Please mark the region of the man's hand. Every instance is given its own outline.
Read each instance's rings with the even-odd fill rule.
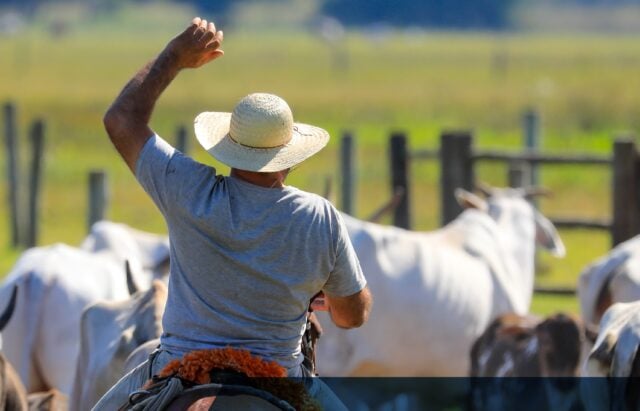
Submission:
[[[223,39],[223,32],[220,30],[216,31],[214,23],[197,17],[192,20],[192,24],[183,32],[170,41],[165,49],[165,53],[174,61],[178,68],[197,68],[215,59],[224,55],[224,51],[220,49]]]
[[[310,307],[312,311],[329,311],[328,303],[326,301],[325,297],[324,292],[321,291],[312,298],[311,302]]]

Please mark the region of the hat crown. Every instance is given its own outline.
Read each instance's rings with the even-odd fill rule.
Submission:
[[[291,140],[293,128],[293,115],[287,103],[280,97],[265,93],[253,93],[241,99],[232,112],[229,131],[229,136],[236,142],[245,146],[257,148],[271,148],[283,146]]]

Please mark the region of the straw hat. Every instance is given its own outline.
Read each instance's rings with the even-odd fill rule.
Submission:
[[[221,162],[231,167],[249,171],[268,172],[279,171],[294,166],[316,153],[326,145],[330,135],[323,129],[309,125],[294,122],[290,108],[284,100],[274,94],[256,93],[243,97],[231,113],[223,112],[202,112],[196,118],[194,124],[196,137],[208,153]]]

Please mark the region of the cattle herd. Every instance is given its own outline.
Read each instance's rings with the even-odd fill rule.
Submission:
[[[492,393],[511,379],[474,377],[548,377],[540,389],[546,402],[542,408],[583,409],[638,409],[640,391],[640,236],[625,242],[582,270],[577,285],[581,318],[561,312],[543,319],[529,313],[534,284],[535,247],[543,248],[561,258],[566,250],[553,224],[527,201],[535,193],[521,189],[485,189],[481,196],[459,189],[456,196],[465,210],[456,220],[439,230],[428,232],[409,231],[343,216],[375,301],[369,322],[356,330],[338,329],[323,312],[318,314],[324,330],[316,351],[318,374],[324,377],[370,376],[375,377],[470,377],[471,385],[463,385],[471,409],[502,409]],[[121,224],[104,221],[95,224],[79,248],[63,244],[28,249],[18,260],[0,287],[0,410],[88,410],[122,375],[145,359],[157,345],[162,329],[161,318],[166,300],[169,265],[169,238],[144,232]],[[604,376],[588,388],[569,390],[555,377]],[[569,391],[573,406],[564,406]]]

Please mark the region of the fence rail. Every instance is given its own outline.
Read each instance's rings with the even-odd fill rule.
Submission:
[[[525,165],[529,167],[533,164],[573,164],[611,167],[613,171],[613,214],[611,218],[580,219],[572,218],[551,217],[558,227],[607,230],[611,232],[612,245],[616,245],[640,233],[640,157],[633,139],[621,137],[615,139],[611,156],[588,154],[547,154],[530,152],[516,153],[493,150],[473,150],[473,134],[469,131],[442,132],[439,150],[422,150],[411,153],[406,147],[402,153],[411,160],[440,159],[441,215],[442,226],[452,221],[463,211],[455,197],[455,190],[460,187],[471,191],[475,185],[475,165],[481,161],[499,161],[512,165]],[[513,186],[525,185],[529,178],[520,174],[527,174],[527,170],[518,170],[519,177],[508,177]],[[401,173],[407,167],[391,163],[391,173]],[[395,225],[406,228],[411,228],[406,224],[407,218],[401,218]],[[408,191],[409,187],[394,185],[391,189],[403,188]],[[408,208],[397,211],[401,214],[409,212]],[[401,143],[391,142],[392,147]]]
[[[509,184],[514,187],[527,185],[531,180],[532,167],[546,164],[559,165],[578,165],[611,167],[613,171],[613,197],[614,211],[612,217],[589,218],[557,217],[549,218],[558,228],[571,229],[588,229],[610,231],[613,246],[640,233],[640,156],[632,139],[621,137],[615,139],[612,155],[603,155],[586,153],[566,154],[556,154],[542,153],[526,150],[522,152],[509,152],[497,150],[473,150],[473,134],[469,131],[446,131],[441,134],[439,149],[422,149],[410,150],[407,136],[402,133],[394,133],[389,139],[391,185],[392,193],[400,189],[405,192],[405,199],[398,204],[394,213],[393,224],[399,227],[411,229],[410,194],[410,163],[415,161],[430,160],[438,160],[441,165],[440,181],[441,193],[441,223],[444,225],[456,218],[462,210],[455,197],[455,189],[460,187],[473,191],[475,184],[475,165],[479,162],[503,162],[509,164]],[[524,164],[524,169],[517,169]]]
[[[482,150],[477,152],[472,156],[472,160],[499,161],[515,162],[521,161],[533,164],[548,164],[599,165],[610,166],[613,162],[611,156],[607,156],[590,154],[575,154],[571,155],[561,154],[546,154],[534,152],[511,153],[495,150]],[[413,160],[436,160],[440,158],[440,151],[429,149],[419,149],[409,153],[409,157]]]
[[[574,287],[551,286],[534,286],[534,293],[545,294],[555,295],[572,296],[576,295],[576,291]]]
[[[586,154],[575,154],[571,155],[559,154],[546,154],[534,152],[512,153],[494,150],[485,150],[481,151],[477,151],[472,155],[471,160],[478,161],[478,160],[491,161],[504,161],[511,162],[520,161],[532,164],[555,164],[578,165],[602,165],[609,166],[613,164],[612,156],[606,156]]]
[[[572,229],[589,229],[598,230],[611,231],[612,227],[612,221],[605,219],[586,219],[570,218],[554,217],[550,219],[554,225],[559,228]]]
[[[410,150],[406,134],[402,132],[392,132],[389,150],[391,190],[394,197],[399,192],[405,193],[394,202],[393,221],[395,226],[411,229],[411,186],[410,169],[412,161],[438,160],[440,164],[441,221],[443,225],[455,219],[462,210],[455,197],[455,188],[474,189],[476,180],[475,166],[480,162],[503,162],[509,164],[509,181],[511,186],[524,186],[536,182],[538,169],[542,165],[582,165],[612,167],[612,197],[613,211],[611,217],[586,219],[566,217],[550,217],[551,221],[559,228],[605,230],[611,233],[613,246],[640,233],[640,155],[633,139],[628,137],[616,137],[611,155],[600,155],[584,153],[572,154],[551,154],[538,152],[540,136],[539,120],[535,112],[526,112],[524,118],[526,149],[521,152],[510,152],[498,150],[474,149],[473,144],[474,138],[473,133],[467,130],[456,130],[444,131],[440,137],[440,147],[436,149],[418,149]],[[7,156],[8,204],[12,245],[30,247],[37,244],[40,194],[42,182],[44,136],[45,124],[43,120],[36,120],[31,129],[31,158],[26,207],[21,206],[18,140],[16,126],[16,110],[14,104],[8,103],[4,105],[4,131]],[[351,214],[355,208],[356,174],[355,137],[350,133],[344,133],[340,155],[342,209]],[[89,209],[87,220],[89,227],[95,222],[106,217],[109,197],[106,172],[94,169],[89,175]],[[190,146],[186,128],[181,126],[176,129],[176,145],[179,150],[188,153]],[[556,294],[569,294],[576,292],[571,288],[537,287],[535,291]],[[23,216],[23,210],[29,214]]]

